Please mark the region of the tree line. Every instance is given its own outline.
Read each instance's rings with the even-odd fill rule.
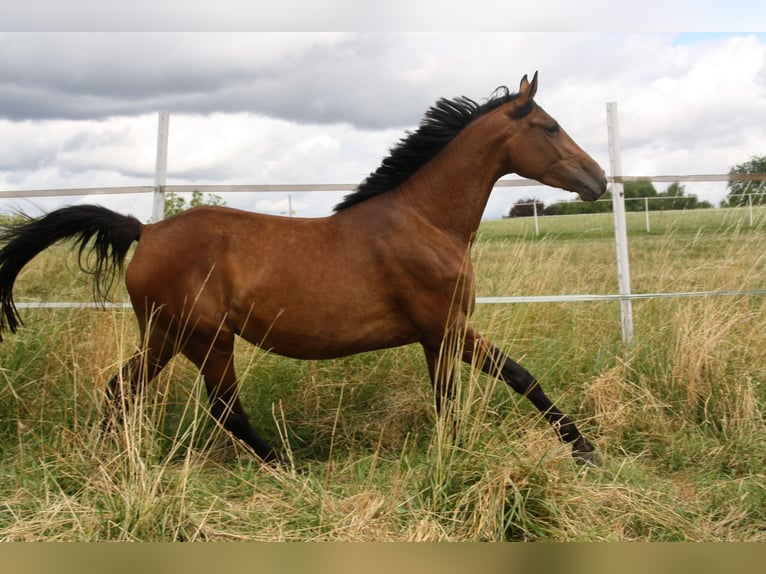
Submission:
[[[695,196],[686,194],[685,185],[678,183],[673,183],[665,190],[659,193],[651,182],[627,182],[623,184],[626,211],[643,211],[648,209],[652,211],[697,209],[714,207],[709,201],[701,201]],[[612,212],[611,187],[598,202],[565,201],[557,202],[547,206],[538,198],[524,198],[519,200],[512,206],[506,218],[529,217],[535,215],[563,215]],[[765,181],[747,182],[730,181],[727,185],[728,194],[720,203],[720,207],[735,207],[748,205],[751,200],[754,205],[766,205]],[[728,175],[766,173],[766,156],[754,156],[749,161],[733,166]],[[649,197],[648,202],[638,200]],[[753,194],[752,199],[748,199],[748,194]]]

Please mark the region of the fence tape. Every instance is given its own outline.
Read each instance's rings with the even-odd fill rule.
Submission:
[[[754,296],[766,295],[766,289],[757,290],[735,291],[707,291],[660,293],[637,293],[628,295],[610,294],[583,294],[561,295],[515,296],[476,297],[475,302],[479,304],[505,304],[538,303],[587,302],[610,301],[655,299],[670,298],[708,297],[723,296]],[[85,302],[16,302],[16,307],[20,309],[129,309],[133,306],[128,302],[111,302],[107,303]]]
[[[514,296],[476,297],[476,304],[501,304],[534,303],[583,302],[633,300],[671,298],[697,297],[730,296],[766,295],[766,289],[760,290],[736,291],[709,291],[687,292],[655,293],[636,293],[627,295],[613,294],[552,295],[530,296]]]

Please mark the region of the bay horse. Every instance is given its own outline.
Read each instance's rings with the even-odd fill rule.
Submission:
[[[427,112],[415,131],[407,133],[374,171],[325,218],[291,218],[251,213],[224,207],[198,207],[152,224],[93,205],[66,207],[7,228],[0,238],[0,327],[15,332],[21,320],[11,292],[18,273],[34,256],[59,240],[73,239],[79,247],[80,264],[95,275],[94,296],[105,298],[133,243],[138,243],[124,276],[141,335],[141,348],[109,382],[110,408],[120,410],[124,401],[155,377],[175,354],[183,353],[203,374],[212,416],[266,462],[282,461],[280,454],[254,431],[240,402],[233,360],[234,341],[237,336],[276,354],[299,359],[326,359],[415,343],[422,345],[434,391],[437,411],[441,417],[453,393],[453,374],[442,345],[452,333],[460,343],[459,358],[504,381],[534,404],[580,461],[597,463],[598,455],[573,422],[554,405],[532,375],[468,325],[475,301],[470,249],[494,183],[505,174],[513,173],[579,194],[581,200],[594,201],[607,189],[604,172],[536,102],[537,72],[530,82],[525,74],[516,94],[501,86],[481,105],[468,98],[441,99]]]

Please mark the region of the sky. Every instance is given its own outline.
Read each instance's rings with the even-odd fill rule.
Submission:
[[[464,14],[433,24],[426,10],[437,5],[430,1],[410,3],[407,14],[396,0],[371,32],[366,17],[327,22],[339,32],[319,32],[325,12],[292,9],[296,1],[280,2],[282,12],[256,25],[251,2],[245,9],[250,19],[207,20],[194,14],[178,21],[159,9],[159,19],[138,21],[135,13],[77,19],[57,2],[42,12],[29,0],[4,16],[0,40],[0,191],[153,185],[158,111],[170,112],[167,184],[195,185],[232,184],[357,184],[363,180],[407,131],[415,129],[426,110],[440,97],[468,96],[480,102],[502,84],[517,91],[521,76],[539,71],[538,101],[609,174],[606,102],[618,103],[624,175],[720,174],[766,150],[766,33],[736,31],[765,25],[766,11],[762,2],[684,2],[647,2],[615,14],[616,2],[534,2],[508,26],[490,12],[474,21]],[[344,195],[340,192],[258,194],[222,194],[227,205],[268,213],[286,213],[289,200],[297,216],[325,216]],[[33,215],[66,204],[97,202],[148,221],[152,209],[149,194],[0,200],[0,211],[24,211]],[[521,197],[535,197],[547,202],[576,198],[568,192],[541,187],[495,189],[484,217],[499,218]],[[717,204],[725,194],[725,184],[686,183],[686,192]],[[293,25],[293,32],[271,32],[285,22]],[[470,6],[500,5],[492,0],[478,0]],[[365,2],[345,3],[329,2],[363,9]],[[83,0],[75,2],[83,12],[91,3]],[[480,29],[464,31],[470,19]],[[591,7],[599,18],[585,17]]]

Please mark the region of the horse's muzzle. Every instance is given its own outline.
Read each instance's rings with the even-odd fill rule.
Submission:
[[[578,189],[576,190],[581,199],[585,201],[594,201],[598,199],[606,192],[607,186],[607,180],[602,170],[598,175],[588,173],[579,183]]]

